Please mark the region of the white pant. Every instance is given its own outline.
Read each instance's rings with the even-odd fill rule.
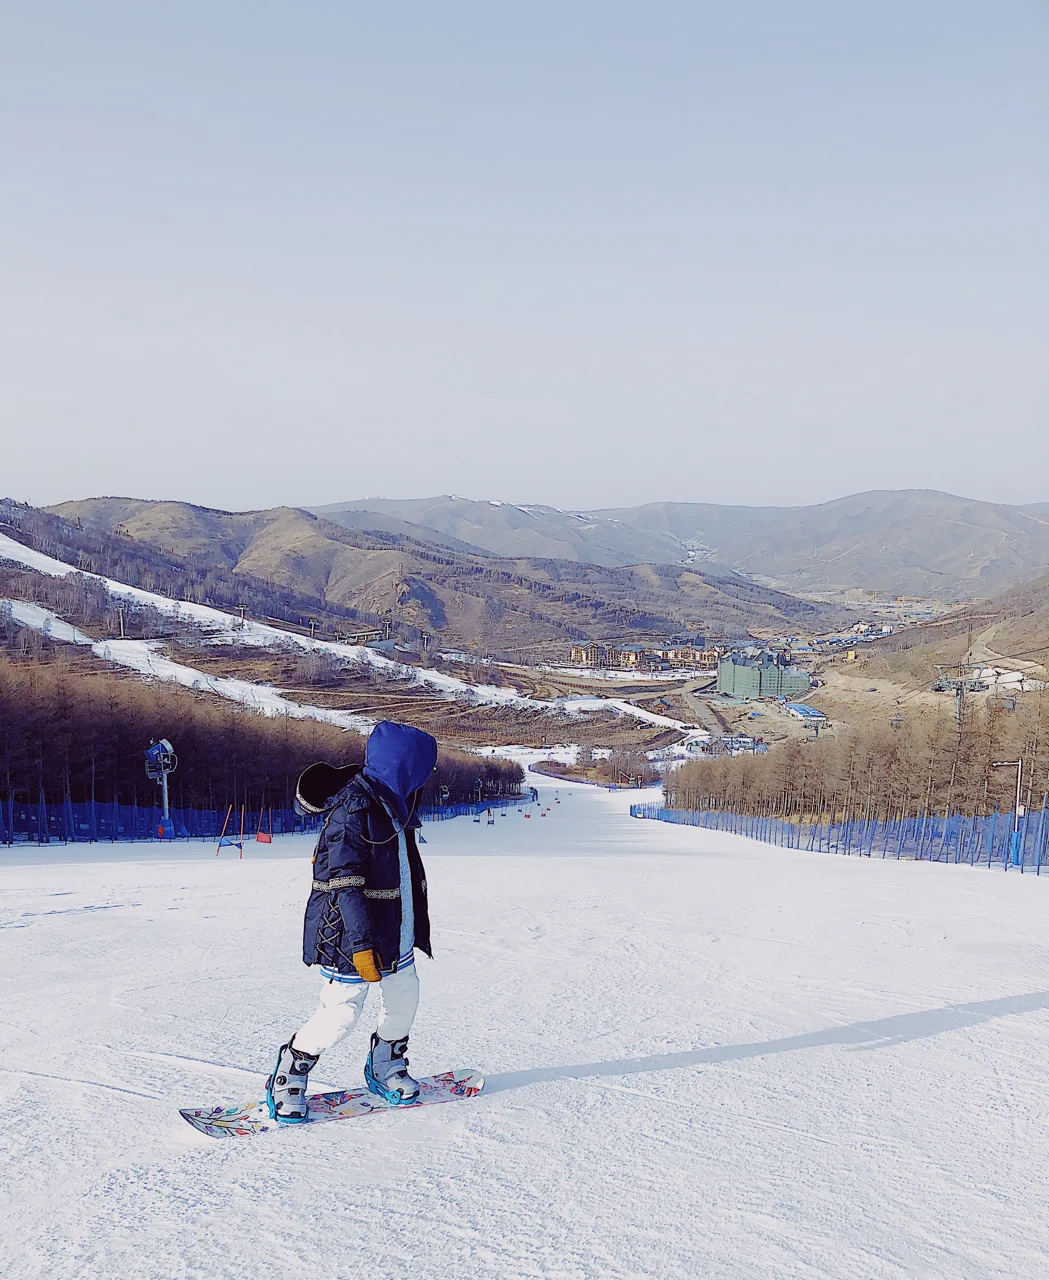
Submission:
[[[391,1041],[407,1036],[411,1028],[419,1002],[419,983],[414,965],[382,978],[380,983],[345,983],[324,979],[318,1009],[294,1036],[294,1047],[310,1054],[318,1054],[334,1045],[346,1035],[357,1022],[364,1007],[369,987],[379,986],[381,1009],[377,1030],[380,1038]]]

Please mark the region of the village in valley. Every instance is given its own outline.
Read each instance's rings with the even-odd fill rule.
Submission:
[[[832,717],[809,700],[825,685],[824,671],[830,666],[840,670],[861,669],[864,648],[915,623],[897,617],[892,621],[859,621],[847,630],[825,635],[782,635],[718,641],[703,634],[651,643],[609,641],[572,645],[569,667],[561,670],[614,687],[635,702],[669,714],[679,711],[705,732],[691,734],[669,753],[682,756],[734,754],[767,751],[770,742],[818,734],[833,727]]]

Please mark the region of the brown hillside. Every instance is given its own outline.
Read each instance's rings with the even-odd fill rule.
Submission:
[[[313,594],[326,601],[386,617],[438,636],[442,643],[482,650],[555,656],[573,641],[591,638],[654,638],[683,632],[743,636],[753,627],[823,628],[844,619],[843,611],[803,601],[730,574],[720,574],[693,566],[655,565],[615,568],[568,561],[502,557],[463,551],[390,532],[350,530],[294,508],[232,514],[182,503],[100,498],[62,504],[50,510],[89,529],[122,536],[178,555],[211,558],[234,573],[249,574],[292,591]]]
[[[871,491],[804,507],[748,507],[702,503],[658,502],[636,507],[583,512],[449,496],[417,500],[368,500],[315,509],[334,521],[359,527],[366,518],[412,522],[445,537],[456,537],[497,555],[547,556],[611,566],[694,561],[741,570],[788,592],[817,594],[853,588],[935,597],[950,601],[988,597],[1045,572],[1049,565],[1049,513],[1043,505],[1016,506],[985,502],[931,490]]]

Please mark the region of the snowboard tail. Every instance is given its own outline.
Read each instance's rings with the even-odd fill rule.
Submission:
[[[309,1123],[354,1118],[383,1111],[405,1110],[477,1096],[483,1089],[485,1077],[476,1069],[459,1069],[420,1079],[420,1098],[410,1103],[393,1104],[364,1088],[308,1095]],[[180,1115],[198,1131],[212,1137],[247,1137],[285,1126],[281,1122],[271,1118],[266,1099],[239,1105],[180,1109]]]

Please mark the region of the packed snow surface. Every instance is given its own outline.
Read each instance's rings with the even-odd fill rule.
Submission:
[[[629,794],[541,785],[541,806],[476,824],[467,818],[425,827],[436,960],[419,959],[424,996],[409,1048],[414,1071],[479,1066],[489,1082],[476,1100],[219,1142],[196,1134],[178,1117],[177,1107],[258,1097],[277,1047],[313,1008],[319,979],[299,960],[300,920],[310,881],[309,842],[295,837],[217,857],[209,844],[21,849],[0,856],[0,973],[3,977],[0,1156],[5,1165],[0,1243],[4,1279],[329,1277],[395,1280],[604,1280],[611,1277],[1031,1280],[1049,1274],[1049,981],[1045,923],[1049,882],[980,869],[804,854],[709,831],[628,818]],[[322,1058],[315,1086],[357,1085],[375,1011],[353,1035]]]

